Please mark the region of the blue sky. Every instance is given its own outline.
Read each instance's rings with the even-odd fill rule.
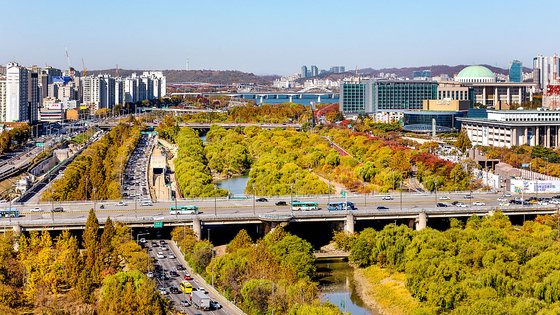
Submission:
[[[266,0],[130,1],[32,1],[0,0],[3,15],[0,21],[0,63],[16,60],[23,64],[66,66],[65,47],[69,50],[71,64],[81,69],[81,58],[89,69],[113,68],[117,64],[124,69],[184,69],[187,57],[191,69],[232,69],[264,74],[287,74],[298,72],[302,64],[327,68],[333,65],[344,65],[349,69],[371,67],[375,68],[430,65],[435,64],[473,64],[482,63],[504,67],[513,59],[518,59],[530,67],[533,56],[539,53],[550,55],[558,51],[558,20],[560,1],[511,1],[502,0],[442,1],[428,0],[390,1],[374,0],[334,1],[326,0],[270,1]]]

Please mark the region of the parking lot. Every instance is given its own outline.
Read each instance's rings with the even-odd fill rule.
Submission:
[[[155,137],[152,135],[142,134],[125,167],[122,182],[122,189],[121,191],[123,199],[136,199],[147,204],[151,202],[151,198],[147,181],[147,170],[150,152],[152,148]]]
[[[155,264],[155,268],[153,273],[148,273],[148,277],[154,279],[161,294],[168,298],[173,308],[186,314],[228,314],[219,303],[215,302],[215,298],[212,294],[207,292],[199,283],[196,276],[189,273],[185,265],[181,263],[181,259],[177,256],[181,254],[174,251],[167,240],[146,240],[141,244],[147,249],[150,256],[154,258]],[[207,293],[211,300],[212,309],[208,311],[199,310],[191,304],[190,294],[186,294],[181,291],[180,284],[185,281],[191,283],[194,291],[202,291]]]

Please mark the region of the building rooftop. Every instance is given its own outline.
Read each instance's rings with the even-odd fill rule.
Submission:
[[[474,65],[472,66],[468,66],[461,70],[457,76],[457,78],[495,78],[496,76],[493,72],[486,67],[478,65]]]

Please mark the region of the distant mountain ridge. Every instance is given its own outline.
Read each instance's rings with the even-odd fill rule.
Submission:
[[[372,69],[373,68],[358,69],[358,74],[373,75],[377,76],[381,73],[394,73],[400,77],[407,77],[412,78],[414,71],[431,70],[433,76],[439,76],[443,74],[446,74],[452,77],[459,73],[461,70],[470,65],[457,65],[453,66],[445,65],[430,65],[432,66],[410,67],[394,68]],[[505,69],[485,64],[480,64],[486,67],[495,73],[502,74],[506,75],[509,74],[509,69]],[[523,66],[523,72],[531,72],[532,69]]]
[[[135,72],[139,74],[145,71],[162,71],[167,79],[167,83],[198,82],[217,84],[223,84],[225,85],[234,83],[249,84],[270,84],[275,79],[279,77],[274,75],[266,76],[259,76],[252,73],[248,73],[234,70],[156,70],[136,70],[118,69],[118,76],[128,76]],[[112,69],[87,71],[88,74],[106,74],[117,75],[117,69]]]

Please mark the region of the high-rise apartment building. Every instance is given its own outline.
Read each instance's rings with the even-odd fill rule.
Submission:
[[[6,121],[6,78],[4,75],[0,75],[0,122],[2,122]]]
[[[28,72],[26,68],[22,67],[15,62],[7,63],[6,72],[6,122],[14,122],[27,121],[29,116],[28,109]]]
[[[518,60],[513,60],[510,66],[509,71],[509,81],[511,82],[515,82],[519,83],[523,81],[522,64],[522,62]]]
[[[40,103],[39,96],[40,93],[39,88],[38,73],[38,69],[29,69],[28,72],[28,81],[27,86],[28,90],[27,93],[28,111],[28,115],[27,120],[31,123],[29,124],[34,124],[38,122],[39,118],[38,112]]]
[[[303,78],[309,77],[309,73],[307,68],[308,67],[304,65],[304,66],[301,67],[301,72],[300,76]]]
[[[314,77],[319,75],[319,70],[317,66],[313,65],[311,67],[311,76]]]
[[[536,56],[533,60],[533,79],[536,84],[540,90],[546,90],[548,85],[558,83],[559,67],[560,66],[559,61],[558,55],[554,54],[556,55],[549,57],[541,55]]]

